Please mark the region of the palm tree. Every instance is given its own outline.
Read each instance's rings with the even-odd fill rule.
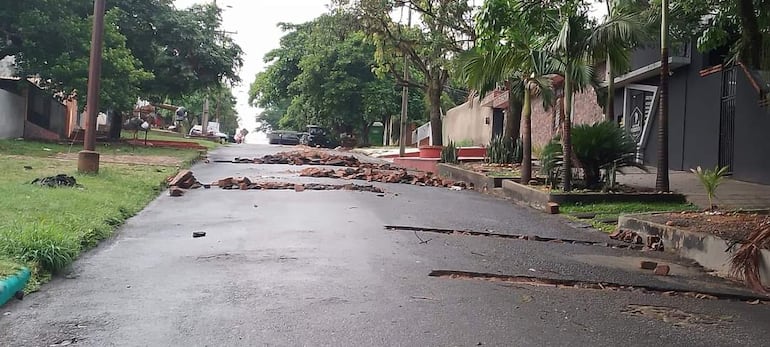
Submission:
[[[546,51],[540,51],[530,50],[520,61],[520,65],[524,71],[521,85],[523,90],[522,129],[522,136],[523,156],[521,170],[521,184],[528,184],[531,179],[532,169],[532,124],[531,120],[532,108],[532,98],[535,96],[540,96],[543,102],[544,107],[552,104],[551,80],[551,76],[556,73],[556,67],[551,56]]]
[[[604,59],[606,63],[607,98],[604,108],[606,121],[614,121],[614,80],[616,73],[626,71],[630,68],[631,52],[634,47],[647,39],[647,35],[640,0],[606,0],[608,14],[605,19],[593,32],[590,43],[596,59]]]
[[[508,94],[508,104],[504,127],[504,138],[515,139],[520,136],[521,113],[523,101],[520,94],[514,92],[521,80],[514,49],[506,46],[494,46],[487,48],[476,48],[467,52],[461,59],[461,74],[464,78],[468,87],[478,92],[480,97],[493,90],[502,82]]]

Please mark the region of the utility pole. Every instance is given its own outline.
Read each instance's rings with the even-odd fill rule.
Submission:
[[[94,11],[88,81],[87,94],[87,114],[84,141],[84,148],[78,155],[78,173],[96,174],[99,170],[99,153],[95,151],[97,120],[99,109],[99,99],[103,43],[104,20],[106,0],[95,0],[94,5]],[[116,126],[121,127],[123,124],[111,124],[111,126]]]
[[[202,115],[201,122],[201,133],[204,137],[208,136],[208,131],[209,109],[209,100],[208,93],[207,95],[204,102]]]
[[[408,56],[404,51],[404,59],[403,63],[404,67],[402,95],[402,107],[401,111],[399,141],[400,146],[399,151],[399,156],[404,158],[405,154],[407,121],[408,97],[408,81],[409,77]],[[411,8],[407,4],[403,4],[407,7],[408,15],[408,20],[407,29],[411,28]]]

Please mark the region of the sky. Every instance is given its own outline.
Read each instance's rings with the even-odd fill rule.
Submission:
[[[247,142],[252,143],[266,143],[265,135],[254,131],[257,125],[256,116],[259,110],[248,106],[248,91],[256,73],[263,70],[265,66],[263,59],[264,55],[273,49],[278,48],[280,39],[284,35],[276,25],[281,22],[298,23],[309,21],[326,12],[328,0],[217,0],[217,4],[223,8],[223,26],[226,31],[236,32],[233,36],[236,42],[244,50],[244,65],[240,71],[241,83],[233,90],[238,101],[237,108],[238,114],[241,120],[240,126],[250,131]],[[176,0],[175,5],[179,8],[185,8],[197,3],[207,3],[213,0]]]

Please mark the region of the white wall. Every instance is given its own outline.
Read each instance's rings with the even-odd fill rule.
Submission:
[[[482,107],[478,98],[474,98],[473,100],[451,109],[447,113],[443,122],[443,140],[445,144],[450,140],[457,142],[467,140],[471,140],[475,146],[484,146],[488,144],[492,133],[492,119],[493,109],[490,107]]]
[[[23,97],[0,88],[0,139],[13,139],[23,137],[24,130],[25,110],[25,101]]]

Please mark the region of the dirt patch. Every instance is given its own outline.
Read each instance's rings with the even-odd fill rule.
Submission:
[[[112,155],[100,154],[100,162],[107,163],[137,165],[166,166],[174,167],[181,164],[183,162],[179,158],[168,156],[160,156],[116,155]],[[60,160],[78,160],[78,153],[72,153],[66,154],[64,153],[59,153],[53,157]]]
[[[458,165],[464,169],[485,175],[489,177],[520,177],[521,173],[520,164],[499,164],[479,162],[468,162]]]
[[[709,233],[731,241],[745,242],[749,236],[751,232],[758,230],[763,226],[770,225],[770,216],[766,214],[738,212],[696,212],[669,213],[655,214],[644,218],[656,223],[678,228],[687,231]],[[770,249],[770,245],[766,245],[765,248]]]

